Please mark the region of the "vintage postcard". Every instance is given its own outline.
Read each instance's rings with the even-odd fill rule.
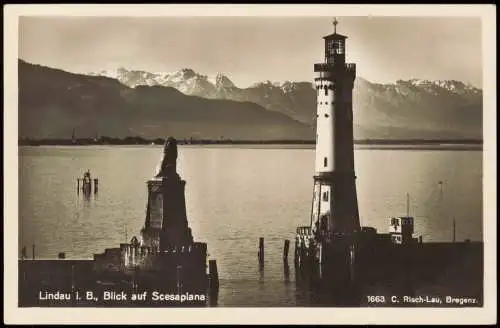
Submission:
[[[131,323],[141,317],[141,323],[231,323],[388,324],[496,323],[496,132],[495,25],[494,6],[179,5],[72,5],[52,6],[10,5],[5,7],[4,202],[5,316],[8,323]]]

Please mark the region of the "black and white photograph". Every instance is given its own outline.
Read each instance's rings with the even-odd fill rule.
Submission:
[[[494,6],[477,5],[427,6],[382,6],[284,5],[205,5],[149,5],[6,5],[5,42],[4,164],[4,221],[6,284],[11,304],[10,322],[27,321],[27,311],[46,311],[57,324],[58,312],[72,309],[84,323],[91,316],[86,311],[118,311],[112,322],[121,323],[127,315],[146,309],[158,312],[157,323],[172,323],[169,313],[176,310],[176,322],[190,321],[199,313],[225,318],[214,309],[254,310],[244,317],[226,317],[230,323],[270,322],[305,323],[305,316],[295,321],[293,316],[303,312],[309,323],[444,323],[446,319],[467,322],[496,323],[496,102],[496,47]]]

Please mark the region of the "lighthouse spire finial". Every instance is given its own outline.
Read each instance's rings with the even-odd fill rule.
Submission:
[[[336,27],[338,23],[338,21],[336,17],[335,17],[332,22],[332,23],[334,27],[334,34],[336,34]]]

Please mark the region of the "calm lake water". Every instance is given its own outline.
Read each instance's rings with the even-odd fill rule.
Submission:
[[[179,146],[178,172],[186,182],[186,203],[189,223],[196,241],[208,243],[209,258],[217,260],[220,280],[219,306],[294,306],[307,303],[307,297],[295,289],[293,267],[293,243],[296,226],[309,224],[313,184],[314,150],[310,148]],[[91,146],[87,147],[19,147],[19,246],[26,245],[31,256],[31,245],[36,244],[36,257],[55,258],[59,252],[66,252],[67,258],[89,258],[138,234],[144,222],[147,196],[146,181],[152,177],[162,155],[162,146]],[[406,215],[406,193],[410,194],[410,214],[416,218],[416,234],[422,236],[424,241],[451,241],[453,234],[452,226],[455,218],[457,240],[482,240],[482,150],[398,150],[358,147],[355,153],[359,210],[362,226],[372,226],[383,232],[388,230],[388,217]],[[99,193],[86,200],[76,193],[76,180],[88,168],[93,176],[99,178]],[[282,258],[284,239],[292,240],[290,259],[290,280],[284,278]],[[259,237],[265,237],[265,271],[259,272],[257,254]]]

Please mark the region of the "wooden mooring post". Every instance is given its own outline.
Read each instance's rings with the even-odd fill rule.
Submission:
[[[219,280],[217,267],[216,260],[209,260],[209,273],[210,291],[211,293],[218,292],[219,286]]]
[[[80,178],[77,178],[77,192],[79,192],[80,186]]]
[[[35,260],[35,244],[33,244],[32,247],[32,259]]]
[[[261,237],[259,239],[259,249],[258,256],[259,262],[262,266],[264,262],[264,239],[265,238]]]
[[[98,191],[98,179],[96,178],[94,178],[94,193],[97,193]]]
[[[284,243],[283,256],[283,260],[284,262],[288,262],[288,257],[290,242],[289,240],[285,240]]]
[[[216,260],[209,260],[209,303],[211,306],[215,306],[218,304],[219,282]]]

